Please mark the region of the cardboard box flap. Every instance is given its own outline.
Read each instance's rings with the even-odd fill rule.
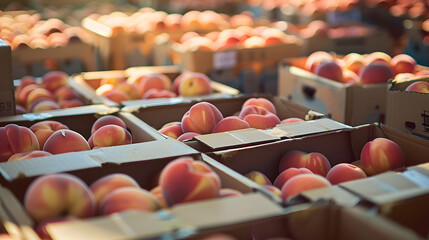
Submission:
[[[62,154],[60,159],[57,155],[22,160],[18,161],[6,162],[0,163],[0,172],[7,181],[12,181],[23,176],[28,177],[38,176],[42,174],[70,171],[89,168],[100,167],[106,163],[119,165],[125,162],[141,161],[146,160],[172,157],[180,155],[184,155],[199,154],[199,152],[176,140],[172,139],[164,139],[166,140],[153,141],[126,145],[101,148],[88,151],[66,153]],[[79,159],[79,161],[74,160]]]
[[[240,196],[224,198],[197,202],[190,204],[179,205],[169,211],[177,218],[179,227],[183,229],[199,229],[212,228],[222,226],[229,226],[233,224],[241,223],[269,217],[281,215],[283,210],[281,207],[259,193],[251,193]]]
[[[53,239],[60,240],[96,240],[141,239],[159,239],[161,235],[171,232],[173,229],[166,222],[161,220],[155,213],[148,213],[136,211],[125,211],[125,212],[114,214],[107,217],[101,217],[80,221],[80,220],[62,223],[56,223],[47,226],[47,230]]]
[[[216,133],[200,135],[193,137],[198,141],[206,145],[214,150],[219,150],[223,148],[235,146],[241,146],[250,144],[268,142],[273,141],[280,140],[280,138],[271,134],[264,130],[257,129],[251,128],[246,129],[236,130],[233,131]]]
[[[272,134],[281,138],[285,137],[290,138],[319,133],[332,131],[344,129],[350,129],[351,127],[334,120],[327,118],[319,119],[299,122],[284,124],[278,124],[275,128],[266,130]]]
[[[429,163],[424,163],[426,164],[422,164],[415,166],[409,167],[408,170],[411,170],[416,171],[426,176],[429,176]]]
[[[424,81],[429,82],[429,77],[425,76],[419,76],[421,77],[416,77],[406,81],[402,82],[396,82],[394,81],[390,82],[389,91],[405,91],[406,88],[413,83],[419,81]]]
[[[360,199],[356,196],[345,190],[337,185],[331,187],[315,189],[314,190],[306,191],[290,199],[286,204],[298,201],[303,198],[311,202],[324,201],[332,201],[336,204],[342,206],[351,207],[355,207],[359,203]]]
[[[423,175],[419,175],[419,181],[421,178],[425,179],[425,186],[419,186],[422,184],[417,184],[414,178],[410,176],[406,177],[399,173],[392,172],[388,172],[364,179],[342,183],[340,186],[375,204],[379,205],[402,200],[429,193],[429,178]]]

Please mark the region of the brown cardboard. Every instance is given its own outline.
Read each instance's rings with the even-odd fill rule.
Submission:
[[[393,81],[387,94],[387,107],[386,124],[399,129],[400,130],[423,137],[428,138],[429,136],[429,109],[427,103],[429,95],[424,93],[408,92],[404,90],[411,84],[417,81],[424,81],[429,82],[429,78],[421,77],[413,80],[397,83]]]
[[[328,115],[333,119],[346,124],[354,126],[368,123],[379,122],[383,122],[384,120],[386,109],[387,84],[374,84],[363,86],[355,86],[348,84],[344,84],[327,79],[316,75],[297,67],[291,65],[290,63],[298,61],[305,62],[305,58],[299,58],[297,59],[286,59],[283,63],[279,65],[279,75],[278,96],[284,97],[297,104]]]
[[[13,83],[12,68],[12,63],[11,50],[10,46],[0,39],[0,58],[3,64],[1,65],[0,70],[0,116],[15,115],[15,103]]]
[[[132,67],[125,70],[86,72],[73,76],[72,81],[77,91],[82,95],[86,96],[94,104],[104,104],[109,106],[113,106],[124,105],[122,106],[144,104],[147,102],[163,102],[167,105],[169,101],[179,102],[200,99],[221,98],[227,96],[239,94],[239,91],[216,81],[211,81],[211,86],[214,92],[215,93],[203,96],[185,97],[176,97],[168,100],[162,99],[148,99],[124,101],[119,104],[112,101],[105,97],[96,95],[95,91],[100,85],[101,79],[108,77],[127,78],[130,76],[142,73],[162,73],[168,76],[172,81],[182,73],[181,69],[177,66],[170,65],[172,66],[156,66],[136,67]]]

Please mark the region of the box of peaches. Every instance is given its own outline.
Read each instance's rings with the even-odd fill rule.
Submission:
[[[400,74],[407,73],[424,76],[426,67],[417,65],[415,60],[408,55],[402,54],[391,56],[383,52],[374,52],[367,54],[352,53],[342,56],[322,51],[318,51],[304,58],[295,58],[285,59],[279,67],[279,76],[278,95],[284,97],[297,104],[308,107],[316,111],[329,115],[335,120],[354,126],[361,124],[385,121],[388,81]]]
[[[429,141],[398,130],[389,126],[374,123],[351,128],[293,139],[284,140],[247,147],[212,152],[208,155],[240,174],[237,178],[246,179],[260,186],[255,188],[265,193],[283,206],[288,207],[305,202],[331,201],[335,205],[347,207],[362,207],[366,210],[394,221],[410,229],[419,235],[425,237],[429,231],[428,218],[429,180],[428,163],[426,156],[429,152]]]
[[[155,66],[151,67],[135,67],[124,70],[92,72],[86,72],[72,76],[73,81],[82,94],[86,96],[94,104],[104,104],[110,106],[115,106],[136,105],[160,102],[156,99],[169,99],[163,103],[168,104],[190,101],[193,99],[204,99],[228,97],[239,93],[238,90],[212,80],[204,74],[193,72],[182,72],[178,66]]]
[[[259,193],[252,193],[253,189],[244,182],[236,180],[233,172],[206,156],[178,141],[171,139],[156,139],[144,132],[132,118],[125,113],[110,111],[104,106],[106,115],[100,116],[92,111],[82,114],[55,117],[35,123],[27,128],[29,121],[4,121],[0,131],[2,142],[0,152],[1,159],[0,168],[0,220],[4,230],[17,239],[126,239],[157,238],[173,235],[178,229],[190,227],[196,219],[205,219],[203,225],[229,226],[244,221],[250,221],[281,214],[283,209]]]

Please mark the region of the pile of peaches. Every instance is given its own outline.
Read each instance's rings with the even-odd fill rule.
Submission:
[[[48,174],[39,177],[32,182],[27,189],[24,198],[24,206],[29,215],[39,224],[38,231],[43,237],[47,233],[45,227],[48,222],[52,223],[64,221],[72,221],[76,218],[89,218],[95,216],[104,216],[128,210],[133,210],[147,212],[154,212],[164,208],[169,208],[179,204],[224,197],[241,196],[242,192],[229,188],[223,188],[220,178],[216,172],[204,162],[195,160],[191,157],[180,157],[168,163],[161,171],[156,180],[156,186],[150,189],[143,189],[133,177],[123,173],[113,173],[100,178],[91,183],[86,183],[76,176],[65,173]],[[56,198],[59,201],[51,201]]]
[[[211,79],[202,73],[192,72],[184,72],[173,80],[171,80],[167,75],[160,73],[137,73],[127,78],[106,78],[101,80],[100,85],[95,91],[96,95],[103,96],[116,103],[129,100],[160,98],[170,98],[178,96],[188,97],[211,94],[213,90],[211,86]]]
[[[42,48],[42,49],[62,46],[66,46],[70,40],[81,38],[79,37],[82,33],[82,29],[79,27],[71,27],[65,24],[64,22],[57,18],[51,18],[47,20],[42,20],[40,14],[30,14],[25,13],[14,16],[7,14],[0,16],[0,38],[9,44],[12,49],[23,48],[27,47],[34,48]]]
[[[423,0],[406,1],[396,0],[388,0],[384,1],[376,0],[365,0],[364,3],[371,7],[379,7],[387,9],[393,16],[400,17],[415,19],[427,19],[429,15],[428,3]]]
[[[92,125],[90,138],[87,140],[79,133],[69,129],[69,127],[57,121],[47,120],[35,123],[29,128],[15,124],[8,124],[4,127],[0,127],[0,139],[2,139],[2,143],[0,146],[0,162],[8,161],[12,161],[72,152],[84,151],[98,148],[128,144],[132,144],[132,137],[130,133],[126,128],[126,124],[121,118],[111,115],[107,115],[99,118]]]
[[[304,15],[309,16],[317,16],[325,13],[329,11],[347,11],[356,8],[360,2],[357,0],[333,0],[329,1],[315,0],[302,0],[298,1],[290,0],[259,0],[255,1],[253,0],[250,2],[254,3],[257,2],[262,5],[267,9],[270,9],[276,7],[284,7],[289,8],[293,10],[293,12],[298,12]]]
[[[292,197],[304,191],[320,188],[327,187],[345,182],[364,178],[388,171],[393,171],[405,167],[405,159],[404,154],[400,146],[390,139],[379,137],[367,142],[362,149],[360,155],[360,160],[352,163],[340,163],[332,167],[328,159],[321,152],[305,152],[297,150],[292,150],[285,153],[280,160],[278,168],[279,172],[273,184],[262,172],[256,171],[248,172],[245,176],[256,183],[266,188],[274,194],[286,201]]]
[[[196,136],[203,134],[217,133],[249,128],[264,129],[272,128],[279,124],[289,123],[293,122],[304,121],[303,119],[292,117],[281,120],[279,118],[276,114],[276,108],[272,102],[265,98],[250,98],[244,102],[240,111],[237,115],[224,117],[218,108],[209,102],[200,102],[193,105],[183,116],[180,122],[169,122],[159,129],[159,132],[165,135],[178,140],[183,141],[191,139]]]
[[[400,54],[393,57],[383,52],[375,52],[368,54],[364,54],[350,53],[343,57],[322,51],[317,51],[308,56],[305,62],[305,69],[319,76],[342,83],[357,85],[364,85],[382,83],[386,83],[390,80],[400,81],[400,79],[408,79],[419,76],[424,76],[429,75],[429,70],[420,70],[417,65],[415,60],[410,56],[406,54]]]
[[[65,73],[61,71],[50,71],[42,76],[40,82],[36,81],[36,78],[32,76],[26,76],[21,79],[18,86],[15,89],[15,99],[17,114],[21,114],[29,112],[42,112],[52,110],[69,108],[73,107],[82,106],[83,104],[77,92],[69,86],[69,76]]]
[[[214,51],[219,51],[231,48],[251,48],[264,47],[279,44],[293,44],[297,42],[297,37],[287,34],[281,30],[276,28],[265,26],[252,27],[250,26],[244,25],[236,28],[230,28],[219,31],[214,31],[204,34],[199,34],[193,31],[188,32],[181,37],[178,42],[179,46],[186,51],[195,51],[199,50]]]

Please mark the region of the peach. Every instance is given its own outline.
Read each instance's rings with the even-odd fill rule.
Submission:
[[[416,61],[410,56],[406,54],[400,54],[393,57],[390,62],[390,66],[391,66],[395,74],[395,75],[401,73],[414,73],[415,69],[417,65]]]
[[[364,171],[357,166],[347,163],[340,163],[331,168],[326,177],[327,180],[333,185],[335,185],[341,183],[358,179],[366,178],[366,175]]]
[[[302,30],[301,31],[301,35],[303,38],[307,38],[317,36],[327,36],[330,27],[325,21],[319,20],[314,20],[307,25],[307,27]]]
[[[384,64],[389,65],[390,62],[392,58],[387,54],[383,52],[375,52],[368,54],[365,58],[365,60],[367,65],[372,63],[375,62],[380,62]]]
[[[206,75],[202,73],[192,72],[188,72],[182,76],[180,80],[178,87],[178,91],[179,95],[184,96],[195,96],[211,94],[213,90],[211,86],[211,81]]]
[[[165,166],[160,175],[160,184],[166,204],[170,207],[177,204],[215,198],[219,197],[221,182],[219,177],[208,165],[203,162],[197,161],[189,157],[182,157],[172,161]]]
[[[31,76],[25,76],[21,78],[18,86],[16,89],[17,94],[18,93],[25,87],[31,84],[36,84],[36,80],[35,77]]]
[[[169,90],[161,89],[150,89],[143,95],[142,99],[146,99],[163,98],[172,98],[177,96],[175,93]]]
[[[360,157],[364,171],[369,176],[403,167],[405,164],[405,159],[404,154],[401,148],[398,144],[393,141],[389,139],[380,137],[366,143],[361,151]]]
[[[182,142],[187,140],[191,140],[194,137],[200,135],[199,133],[191,132],[187,132],[185,133],[184,133],[177,138],[178,141]]]
[[[96,95],[103,96],[104,96],[108,93],[112,91],[114,88],[115,90],[115,86],[111,84],[104,84],[100,86],[95,90]]]
[[[245,173],[245,177],[249,178],[251,180],[256,183],[260,185],[272,185],[271,181],[266,176],[266,175],[261,172],[257,171],[252,171],[246,174]]]
[[[20,104],[26,105],[28,96],[31,92],[32,91],[37,88],[40,88],[39,85],[35,84],[30,84],[22,88],[18,94],[18,99]]]
[[[238,239],[228,234],[222,233],[212,233],[214,234],[210,234],[207,236],[200,238],[202,240],[236,240]]]
[[[213,129],[213,133],[223,132],[236,130],[250,128],[250,126],[247,122],[240,118],[236,116],[231,116],[223,118],[221,121],[219,121]]]
[[[0,233],[0,240],[16,240],[16,238],[8,234],[4,233]]]
[[[340,66],[334,61],[324,61],[326,62],[322,62],[316,67],[315,72],[316,75],[329,79],[339,82],[342,82],[343,80],[343,72]]]
[[[271,185],[265,185],[262,187],[266,189],[276,196],[281,198],[281,190],[275,186]]]
[[[151,190],[150,191],[151,194],[153,194],[160,204],[160,207],[164,209],[169,207],[166,205],[168,204],[166,204],[162,194],[162,190],[160,186],[158,185]]]
[[[280,119],[274,114],[270,112],[264,108],[252,105],[249,105],[241,110],[239,117],[244,119],[250,126],[250,127],[258,129],[266,129],[275,127],[278,124],[280,124]]]
[[[429,74],[429,69],[423,69],[425,70],[421,70],[415,73],[415,76],[428,76]]]
[[[283,124],[289,123],[300,122],[304,121],[303,119],[295,117],[289,117],[291,118],[287,118],[281,121],[280,123]]]
[[[142,98],[141,97],[141,93],[140,93],[138,84],[134,83],[122,82],[115,86],[115,90],[116,89],[123,92],[127,95],[130,100],[134,100]]]
[[[267,46],[277,44],[282,44],[286,43],[287,40],[286,40],[288,36],[282,30],[274,28],[269,28],[267,29],[262,31],[261,35],[265,40],[265,46]]]
[[[149,89],[160,89],[171,90],[171,80],[167,75],[159,73],[155,73],[149,75],[140,82],[139,87],[140,92],[142,97]]]
[[[252,105],[264,108],[270,112],[274,114],[276,114],[276,109],[273,103],[269,100],[265,98],[249,98],[243,103],[242,108],[243,109],[248,106]]]
[[[36,113],[48,111],[60,109],[60,107],[57,102],[51,99],[47,99],[43,98],[44,99],[38,99],[33,102],[28,109],[29,109],[30,112],[32,112]]]
[[[9,158],[8,161],[13,161],[25,159],[34,158],[45,156],[49,156],[52,155],[51,153],[43,151],[37,150],[32,151],[23,153],[16,153]]]
[[[328,187],[331,186],[330,182],[325,178],[319,175],[313,174],[299,174],[289,179],[283,186],[281,190],[282,194],[281,193],[281,198],[285,201],[296,195],[309,190]]]
[[[125,80],[124,78],[114,77],[107,77],[109,78],[105,78],[101,79],[100,84],[101,85],[108,84],[110,84],[114,86],[120,85],[119,84],[124,82]]]
[[[53,94],[47,90],[43,88],[35,88],[28,94],[27,99],[25,105],[26,103],[27,108],[29,108],[34,101],[38,99],[46,99],[55,100],[55,98]]]
[[[217,107],[210,103],[206,102],[200,102],[195,104],[186,112],[182,118],[182,126],[183,132],[193,132],[203,134],[211,133],[213,129],[220,120],[223,119],[222,113],[217,109]]]
[[[243,42],[243,47],[246,48],[253,48],[264,47],[265,45],[265,39],[259,36],[252,36],[248,38]]]
[[[423,81],[416,81],[409,85],[405,90],[405,91],[416,92],[425,93],[429,93],[429,82]]]
[[[383,83],[387,83],[389,79],[395,78],[394,77],[394,73],[390,66],[387,65],[383,63],[378,62],[374,62],[369,64],[363,68],[359,75],[361,80],[362,85],[370,84]]]
[[[30,130],[34,133],[38,140],[40,147],[40,149],[44,149],[43,148],[47,139],[56,131],[62,129],[69,129],[67,126],[57,121],[47,120],[32,124],[34,125],[30,126]]]
[[[295,150],[291,150],[293,151],[289,151],[283,155],[279,163],[279,171],[280,173],[287,169],[292,167],[299,168],[306,168],[310,170],[315,174],[321,175],[321,176],[325,177],[328,172],[331,168],[331,165],[327,158],[321,153],[317,152],[306,153],[301,151]]]
[[[103,95],[104,96],[110,100],[114,102],[119,104],[120,103],[124,101],[130,100],[128,95],[124,92],[116,89],[112,89],[112,90]]]
[[[67,100],[61,101],[61,103],[59,105],[60,108],[63,109],[77,107],[82,106],[84,105],[82,101],[79,99],[70,99],[72,100]]]
[[[322,62],[327,61],[333,61],[334,59],[332,55],[324,51],[316,51],[308,56],[305,63],[305,68],[306,70],[311,72],[314,73],[317,66],[318,65]]]
[[[114,146],[123,145],[132,143],[132,138],[130,133],[124,128],[117,125],[111,124],[109,124],[101,127],[93,133],[88,141],[89,146],[92,148],[96,148]]]
[[[47,174],[39,177],[30,184],[24,196],[24,205],[26,210],[33,219],[40,223],[40,222],[64,216],[72,216],[80,218],[85,218],[94,216],[96,207],[95,205],[94,198],[88,186],[80,179],[73,175],[65,173],[58,173],[54,174]]]
[[[236,47],[241,43],[240,39],[234,36],[229,36],[231,37],[219,38],[213,42],[213,50],[216,51],[220,51]]]
[[[115,190],[120,188],[127,187],[131,187],[140,188],[139,184],[131,177],[129,175],[121,173],[113,173],[108,175],[107,175],[98,179],[90,185],[90,189],[93,194],[96,205],[99,207],[102,200],[109,194]]]
[[[36,136],[29,128],[16,125],[17,124],[8,124],[5,126],[0,128],[0,138],[2,142],[0,145],[0,162],[7,161],[10,157],[16,153],[22,153],[31,151],[36,150],[40,150],[39,144]]]
[[[229,188],[221,188],[219,192],[219,196],[220,198],[227,197],[235,197],[243,195],[242,193],[237,190]]]
[[[79,98],[79,96],[76,91],[71,88],[68,86],[60,86],[54,93],[55,99],[59,102],[66,100],[70,100],[72,99]]]
[[[41,86],[53,93],[60,87],[63,86],[67,86],[68,84],[68,80],[69,76],[64,72],[60,71],[50,71],[42,76]]]
[[[345,63],[343,67],[343,69],[346,69],[352,71],[357,74],[359,74],[360,70],[366,65],[365,58],[363,55],[356,53],[348,53],[343,59]]]
[[[360,84],[360,79],[358,74],[357,74],[353,71],[346,69],[344,69],[343,72],[343,78],[342,83],[356,85]]]
[[[91,135],[97,130],[103,126],[111,124],[117,125],[121,127],[126,128],[126,125],[124,121],[120,118],[116,116],[112,115],[106,115],[97,119],[93,124],[91,130]]]
[[[172,125],[162,127],[159,131],[160,133],[170,137],[174,139],[176,139],[183,134],[183,129],[182,131],[181,123],[179,122],[175,122],[177,123],[171,124]]]
[[[59,217],[40,222],[42,223],[37,224],[37,228],[36,226],[35,231],[37,233],[40,238],[40,239],[44,239],[48,240],[52,239],[52,238],[48,230],[48,226],[51,226],[56,224],[60,224],[77,220],[77,218],[72,216],[65,216],[63,217]]]
[[[53,133],[46,141],[43,150],[49,152],[54,155],[63,153],[90,150],[89,144],[84,137],[80,134],[74,131],[66,129],[62,129]]]
[[[281,189],[286,182],[291,178],[294,176],[301,174],[307,173],[308,174],[312,174],[313,172],[307,168],[299,168],[291,167],[283,171],[279,174],[275,180],[273,185],[278,188]]]
[[[213,41],[210,39],[206,37],[198,36],[188,39],[187,41],[182,44],[185,46],[186,46],[188,51],[212,51],[213,49],[212,50]]]

